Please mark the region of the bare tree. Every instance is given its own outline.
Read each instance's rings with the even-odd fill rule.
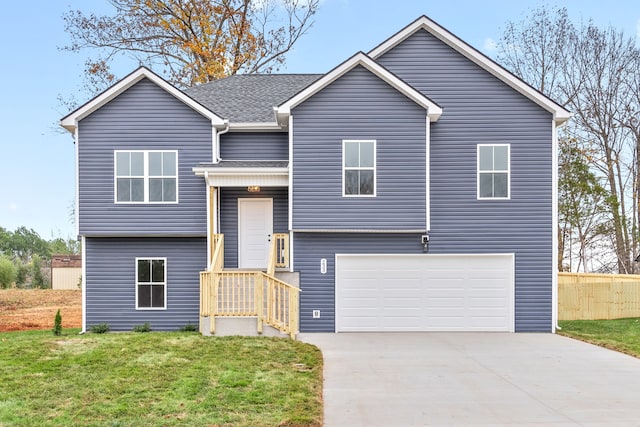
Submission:
[[[635,40],[612,28],[600,29],[591,21],[576,28],[569,19],[566,8],[554,10],[543,7],[534,11],[520,23],[509,23],[499,43],[498,60],[520,77],[542,92],[558,101],[574,113],[573,125],[565,130],[565,141],[576,141],[568,158],[565,153],[560,153],[560,236],[559,260],[567,250],[566,243],[575,239],[578,243],[579,266],[586,268],[587,252],[608,259],[606,252],[613,252],[616,271],[629,274],[636,268],[633,259],[637,253],[640,192],[640,142],[638,89],[640,68]],[[585,186],[590,180],[581,166],[576,169],[576,165],[587,165],[597,181]],[[601,262],[602,268],[610,268],[611,262]],[[604,233],[608,233],[608,238],[600,238]],[[600,209],[592,209],[595,202]]]
[[[607,202],[613,230],[613,239],[618,271],[622,273],[633,273],[633,266],[631,257],[633,252],[629,224],[630,215],[628,194],[631,194],[633,179],[625,165],[625,161],[631,158],[633,147],[629,143],[628,134],[624,127],[620,126],[620,120],[624,118],[628,94],[625,86],[638,70],[633,68],[637,53],[634,40],[611,28],[602,30],[590,23],[581,29],[579,43],[574,53],[576,68],[573,74],[568,73],[568,90],[578,93],[571,103],[574,113],[574,119],[580,130],[581,137],[593,146],[597,152],[593,164],[605,178],[609,195]]]
[[[505,30],[498,44],[498,61],[535,88],[553,99],[565,105],[571,101],[571,96],[567,96],[565,81],[568,64],[572,58],[571,54],[577,35],[576,31],[568,16],[567,8],[552,10],[543,7],[531,12],[529,16],[517,23],[511,22],[507,23]]]

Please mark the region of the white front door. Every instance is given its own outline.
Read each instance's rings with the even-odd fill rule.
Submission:
[[[267,267],[271,237],[273,232],[273,200],[270,198],[253,198],[249,199],[238,199],[238,268],[258,268],[263,269]]]

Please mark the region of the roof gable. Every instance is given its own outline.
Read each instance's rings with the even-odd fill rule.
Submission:
[[[450,32],[426,16],[422,16],[379,45],[368,53],[372,58],[376,59],[392,49],[419,30],[425,30],[473,62],[546,110],[553,114],[554,119],[557,124],[562,124],[571,117],[571,113],[563,107],[516,76],[497,63]]]
[[[210,120],[213,126],[221,127],[225,125],[225,120],[157,75],[145,67],[140,67],[103,92],[69,114],[61,119],[61,125],[71,132],[75,131],[78,122],[102,107],[137,83],[146,78],[194,110]]]
[[[442,108],[420,92],[396,76],[384,67],[362,52],[359,52],[320,78],[285,102],[273,108],[278,122],[281,126],[286,126],[291,110],[354,68],[359,65],[363,67],[369,71],[420,106],[427,110],[427,115],[430,121],[436,122],[442,113]]]

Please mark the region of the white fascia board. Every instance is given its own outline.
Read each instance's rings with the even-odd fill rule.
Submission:
[[[430,121],[437,121],[442,113],[442,108],[429,99],[421,93],[406,83],[361,51],[359,52],[338,66],[305,89],[279,106],[274,108],[274,112],[278,123],[282,125],[287,122],[292,109],[339,78],[358,65],[362,66],[422,107],[426,109]]]
[[[92,99],[68,115],[61,119],[61,125],[69,131],[74,132],[78,122],[109,102],[143,79],[147,78],[176,98],[194,110],[210,120],[213,126],[218,127],[224,127],[225,123],[223,119],[151,71],[145,67],[140,67],[97,96]]]
[[[217,167],[213,168],[204,166],[206,167],[195,167],[192,169],[196,176],[204,176],[207,172],[209,176],[221,176],[225,175],[229,176],[236,175],[288,175],[289,171],[288,168],[223,168]]]
[[[284,130],[282,126],[275,122],[231,122],[229,125],[230,132],[239,132],[243,131],[254,132],[267,132],[280,131]]]
[[[369,52],[369,56],[376,59],[419,30],[425,30],[481,67],[552,114],[556,124],[559,125],[565,122],[571,117],[571,113],[561,106],[517,77],[494,61],[427,17],[422,16]]]

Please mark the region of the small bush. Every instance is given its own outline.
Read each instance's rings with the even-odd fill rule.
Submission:
[[[90,332],[94,333],[101,334],[108,332],[110,329],[109,325],[106,323],[102,323],[94,325],[93,325],[89,328]]]
[[[145,322],[144,324],[140,325],[135,325],[133,328],[133,332],[149,332],[152,330],[150,326],[149,322]]]
[[[197,325],[192,324],[189,322],[188,324],[180,328],[180,331],[183,332],[194,332],[198,331],[198,329]]]
[[[0,257],[0,288],[10,288],[15,280],[16,274],[15,267],[12,261],[5,257]]]
[[[54,320],[54,327],[52,331],[54,335],[59,336],[61,335],[62,331],[62,319],[60,311],[60,309],[58,309]]]

